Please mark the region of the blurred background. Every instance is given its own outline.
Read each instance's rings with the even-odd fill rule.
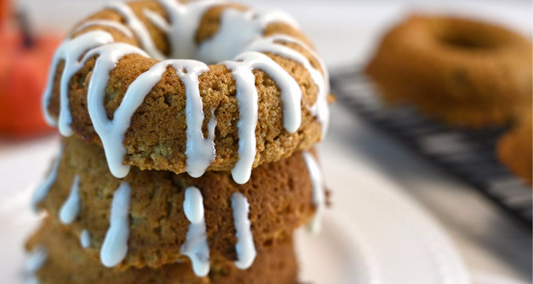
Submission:
[[[531,18],[532,6],[531,1],[523,0],[490,0],[486,1],[476,0],[457,0],[453,1],[439,0],[414,1],[402,0],[361,0],[357,1],[343,0],[324,1],[314,0],[307,1],[293,0],[262,0],[252,1],[238,1],[253,6],[276,8],[281,8],[297,18],[306,34],[312,39],[328,65],[332,67],[350,62],[361,63],[366,62],[370,53],[384,31],[393,24],[414,11],[423,11],[433,13],[449,13],[457,15],[463,15],[477,19],[483,19],[496,23],[502,24],[525,35],[531,35],[532,29]],[[86,15],[89,15],[110,1],[104,0],[20,0],[18,6],[27,9],[36,29],[40,31],[54,31],[65,32]]]
[[[350,219],[350,200],[357,197],[357,186],[383,183],[392,184],[400,191],[411,197],[436,218],[454,242],[470,271],[477,277],[500,275],[526,284],[532,281],[531,229],[504,212],[483,196],[468,183],[424,158],[389,135],[386,131],[370,124],[360,116],[340,97],[332,112],[332,125],[327,141],[320,146],[323,158],[326,179],[334,194],[334,205]],[[0,207],[6,204],[15,192],[31,187],[38,183],[57,150],[58,135],[43,124],[40,112],[40,97],[54,48],[73,25],[110,1],[100,0],[22,0],[9,3],[4,2],[0,30],[0,131]],[[288,11],[300,22],[303,30],[315,44],[333,76],[349,69],[354,75],[369,62],[385,32],[414,12],[457,15],[493,23],[510,29],[531,40],[533,28],[532,16],[533,6],[532,1],[523,0],[391,1],[353,1],[279,0],[239,1],[255,7],[278,8]],[[369,183],[354,172],[363,169],[374,172],[375,180]]]

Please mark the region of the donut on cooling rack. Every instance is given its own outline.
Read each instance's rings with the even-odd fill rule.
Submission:
[[[521,115],[516,123],[509,132],[505,133],[502,138],[498,141],[498,156],[501,162],[508,166],[511,171],[517,175],[525,179],[530,185],[533,184],[532,147],[533,147],[532,143],[533,127],[531,110],[522,115]]]
[[[199,177],[206,171],[231,171],[235,182],[244,183],[249,179],[252,168],[290,156],[295,151],[308,149],[323,137],[327,126],[329,114],[327,105],[328,87],[327,71],[307,39],[298,29],[297,23],[288,15],[280,12],[256,11],[238,5],[211,1],[187,2],[186,6],[174,0],[114,3],[80,23],[57,51],[51,67],[48,86],[43,97],[43,104],[47,121],[53,125],[57,124],[63,137],[74,135],[88,142],[102,145],[105,150],[109,167],[115,177],[122,178],[128,174],[130,167],[171,171],[178,173],[188,172],[192,177]]]
[[[517,111],[525,106],[531,107],[532,81],[532,46],[531,41],[511,31],[495,25],[464,19],[449,17],[439,17],[415,15],[395,27],[385,35],[375,55],[367,67],[366,72],[376,84],[386,103],[392,104],[404,101],[412,103],[422,112],[428,116],[439,119],[452,126],[478,128],[488,126],[498,126],[507,124]]]

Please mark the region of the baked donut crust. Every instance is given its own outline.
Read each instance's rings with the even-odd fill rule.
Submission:
[[[243,185],[235,184],[228,172],[208,172],[199,178],[192,178],[186,173],[178,175],[164,171],[142,171],[134,167],[129,175],[123,180],[116,179],[108,171],[103,150],[96,145],[87,143],[75,137],[64,138],[63,152],[57,171],[57,177],[46,197],[39,205],[48,212],[52,223],[64,222],[60,217],[74,185],[78,186],[80,208],[76,218],[64,229],[79,237],[85,229],[91,234],[91,244],[85,251],[99,262],[105,237],[109,230],[114,194],[122,184],[127,183],[131,189],[129,212],[129,231],[127,254],[122,262],[115,267],[116,271],[134,267],[140,268],[148,266],[155,268],[178,261],[188,261],[187,256],[183,255],[181,249],[186,240],[190,223],[185,213],[184,202],[186,189],[193,186],[199,189],[203,197],[203,202],[207,240],[210,252],[231,261],[237,260],[236,247],[237,240],[232,199],[233,193],[241,193],[247,200],[250,206],[248,219],[251,223],[251,233],[256,247],[272,245],[291,236],[294,229],[310,221],[317,209],[313,201],[313,185],[305,159],[300,152],[280,161],[259,166],[253,171],[250,181]]]
[[[532,164],[533,156],[532,150],[533,146],[532,141],[533,130],[531,108],[529,111],[521,115],[516,123],[498,142],[497,152],[499,160],[503,163],[514,173],[518,176],[524,178],[531,186],[533,183],[533,168]]]
[[[270,246],[261,246],[257,248],[261,252],[252,266],[246,270],[238,270],[232,262],[216,254],[211,257],[212,268],[210,274],[205,277],[198,277],[193,273],[190,263],[186,262],[166,265],[158,269],[145,268],[141,269],[131,268],[124,271],[117,271],[103,267],[100,263],[89,257],[81,247],[76,236],[60,225],[55,225],[49,220],[45,220],[42,226],[30,239],[27,243],[27,251],[43,250],[46,254],[46,260],[35,274],[41,284],[85,284],[90,283],[109,284],[134,283],[143,284],[147,283],[190,284],[205,284],[216,283],[223,284],[248,283],[267,284],[271,283],[292,284],[297,283],[297,274],[298,268],[291,238]]]
[[[532,82],[532,48],[531,41],[509,30],[491,24],[450,17],[435,17],[415,15],[395,27],[385,35],[375,55],[366,68],[366,72],[376,84],[385,101],[393,105],[403,101],[412,103],[427,116],[439,119],[452,126],[478,128],[488,126],[501,126],[507,124],[521,108],[531,106]]]
[[[245,154],[240,153],[240,143],[256,144],[250,146],[256,153],[252,154],[248,174],[252,168],[288,157],[296,151],[308,149],[315,143],[321,140],[327,124],[327,72],[304,35],[289,23],[281,20],[269,22],[263,27],[261,37],[272,37],[270,43],[263,42],[255,47],[247,47],[264,55],[281,69],[267,72],[262,68],[253,68],[254,86],[257,91],[257,124],[254,132],[255,142],[246,140],[239,134],[241,120],[251,120],[242,116],[238,95],[240,88],[230,63],[209,65],[207,70],[198,73],[198,87],[203,113],[201,124],[202,138],[206,139],[210,136],[208,126],[213,117],[216,121],[213,137],[215,153],[207,167],[201,168],[196,176],[201,175],[202,171],[231,171]],[[131,117],[131,122],[123,135],[124,159],[115,163],[135,166],[143,170],[164,170],[182,173],[187,171],[188,129],[193,127],[187,120],[187,97],[191,94],[183,80],[177,73],[176,66],[172,65],[166,67],[159,81],[147,92],[146,96]],[[94,117],[90,111],[91,81],[99,81],[102,72],[95,74],[95,67],[103,56],[101,52],[83,60],[81,64],[70,77],[63,74],[71,70],[64,58],[60,57],[61,50],[67,54],[68,48],[64,47],[58,52],[56,64],[52,64],[49,87],[43,100],[48,121],[54,124],[59,120],[60,131],[64,136],[74,135],[88,142],[106,146],[95,128]],[[172,56],[172,44],[170,35],[155,23],[160,22],[172,22],[171,12],[156,1],[140,1],[125,4],[144,27],[149,37],[143,39],[135,34],[129,19],[115,9],[106,9],[81,22],[74,30],[65,44],[98,34],[100,41],[112,36],[102,47],[124,42],[130,46],[143,47],[143,42],[153,41],[153,51],[164,56]],[[139,52],[128,52],[114,62],[116,66],[110,70],[103,97],[103,109],[111,123],[129,88],[140,76],[153,68],[159,61]],[[224,16],[227,10],[249,12],[248,8],[232,4],[215,4],[207,8],[194,35],[194,44],[199,50],[207,42],[216,40],[217,33],[224,33]],[[301,104],[294,110],[300,123],[290,129],[285,125],[290,109],[283,97],[295,97],[294,93],[284,94],[283,80],[279,81],[280,73],[286,72],[301,93]],[[110,169],[116,177],[121,178],[128,174],[126,169],[117,174],[110,162]],[[238,182],[243,184],[247,180],[245,174]],[[87,48],[84,57],[96,48]],[[286,55],[294,53],[299,60]],[[67,120],[62,124],[62,111]],[[61,89],[65,92],[65,97],[61,98]],[[190,68],[183,73],[191,73]],[[118,152],[110,148],[109,152]]]

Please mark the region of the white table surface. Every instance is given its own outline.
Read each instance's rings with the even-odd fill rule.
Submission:
[[[327,140],[320,145],[324,169],[329,186],[334,192],[334,200],[345,200],[357,196],[357,184],[346,184],[336,176],[338,166],[358,168],[362,166],[370,168],[385,179],[391,180],[416,200],[439,221],[454,241],[471,271],[501,275],[527,283],[532,283],[532,251],[531,234],[500,212],[470,187],[446,174],[389,139],[382,133],[367,126],[341,105],[334,105],[332,112],[332,124]],[[359,1],[289,1],[271,0],[267,1],[254,1],[253,6],[280,7],[292,13],[301,23],[302,27],[313,40],[329,67],[343,66],[347,64],[363,64],[368,58],[381,33],[389,26],[414,10],[431,12],[444,11],[497,22],[531,37],[532,25],[532,1]],[[38,182],[57,149],[58,138],[54,136],[32,141],[13,141],[0,137],[0,205],[15,192]],[[65,30],[61,27],[71,27],[78,19],[89,14],[107,1],[72,0],[23,0],[39,30]],[[339,201],[336,205],[346,216],[350,217],[350,205]],[[32,148],[39,154],[27,159],[19,159],[20,155]]]

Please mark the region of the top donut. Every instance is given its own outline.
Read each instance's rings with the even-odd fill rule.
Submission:
[[[43,107],[47,121],[52,125],[57,125],[62,136],[75,135],[89,142],[103,145],[111,173],[118,178],[126,177],[132,165],[140,168],[172,171],[176,173],[188,172],[192,177],[199,177],[206,171],[231,171],[235,181],[242,184],[248,181],[252,169],[263,163],[273,162],[291,155],[294,151],[308,149],[322,138],[327,128],[329,114],[327,101],[329,90],[327,71],[307,39],[298,29],[297,23],[287,14],[277,11],[255,11],[239,5],[207,0],[181,3],[174,0],[114,3],[77,25],[56,52],[51,66],[48,85],[43,96]]]

